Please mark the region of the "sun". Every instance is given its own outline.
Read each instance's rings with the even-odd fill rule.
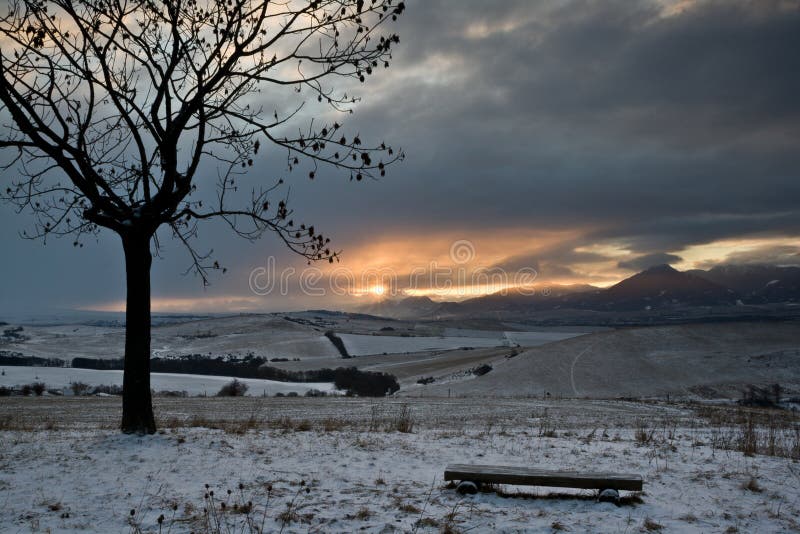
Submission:
[[[380,285],[375,285],[377,286],[373,286],[370,290],[370,292],[377,296],[381,296],[385,294],[386,289],[384,286]]]

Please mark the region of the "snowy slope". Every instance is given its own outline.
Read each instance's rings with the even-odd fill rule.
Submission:
[[[4,375],[0,377],[0,386],[15,386],[37,382],[42,382],[52,389],[68,389],[71,382],[82,382],[91,386],[106,385],[122,385],[123,371],[108,371],[66,368],[24,367],[2,367]],[[230,377],[181,374],[151,373],[151,388],[156,391],[185,391],[190,395],[215,395],[221,387],[234,379]],[[249,386],[248,395],[272,395],[279,393],[297,392],[302,395],[308,390],[335,391],[332,383],[290,383],[268,380],[240,378],[239,380]]]

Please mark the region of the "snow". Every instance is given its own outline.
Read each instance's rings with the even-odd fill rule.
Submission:
[[[69,368],[25,367],[2,367],[4,375],[0,376],[0,386],[17,386],[34,382],[44,382],[49,389],[68,389],[71,382],[82,382],[91,386],[106,385],[122,385],[123,372]],[[185,374],[151,373],[151,388],[156,391],[185,391],[190,395],[215,395],[221,387],[231,381],[232,377]],[[273,395],[280,393],[296,392],[301,395],[312,389],[329,392],[336,390],[332,383],[293,383],[258,379],[238,378],[236,379],[247,384],[249,388],[247,394],[252,395]]]
[[[511,346],[535,346],[571,338],[584,334],[579,332],[532,331],[474,331],[464,331],[472,335],[447,335],[439,337],[421,336],[410,337],[382,335],[338,334],[343,341],[350,355],[355,356],[408,353],[439,350],[452,350],[466,347],[477,348],[485,348]],[[457,329],[446,329],[447,334],[457,334]]]
[[[152,329],[152,352],[154,357],[167,357],[191,354],[245,356],[251,354],[269,359],[276,358],[303,359],[324,357],[329,358],[339,356],[338,351],[322,333],[306,326],[301,326],[273,316],[239,316],[165,324]],[[76,357],[98,359],[121,358],[124,352],[124,328],[78,324],[58,324],[42,326],[25,326],[22,334],[30,339],[24,342],[7,344],[5,348],[31,356],[46,358],[58,358],[69,362]]]
[[[496,338],[474,337],[412,337],[352,334],[338,334],[343,341],[348,352],[352,356],[362,356],[366,355],[408,353],[435,350],[446,350],[467,347],[479,348],[503,346],[508,346],[508,340],[499,332]]]
[[[524,347],[531,347],[575,337],[582,335],[584,334],[580,332],[551,332],[529,331],[524,332],[512,331],[508,331],[503,334],[513,344],[517,344]]]
[[[124,436],[115,431],[82,426],[77,429],[0,431],[0,531],[129,532],[130,509],[144,532],[158,532],[157,516],[166,514],[164,532],[187,532],[200,526],[191,517],[202,517],[207,483],[217,502],[252,501],[258,524],[265,516],[265,531],[304,532],[440,532],[444,526],[467,532],[552,532],[557,525],[569,532],[640,532],[648,520],[669,532],[796,532],[800,513],[797,488],[800,472],[793,460],[764,456],[745,457],[741,453],[711,448],[712,434],[683,413],[660,428],[661,417],[674,417],[674,409],[628,403],[608,403],[600,413],[595,404],[530,402],[513,418],[426,418],[422,403],[409,406],[417,424],[413,433],[369,429],[369,424],[350,421],[352,411],[369,413],[370,406],[321,399],[293,421],[310,418],[310,431],[284,420],[282,428],[275,424],[285,413],[275,404],[273,423],[243,434],[203,428],[169,428],[151,437]],[[588,491],[502,487],[503,491],[522,493],[517,499],[491,493],[462,497],[442,483],[443,468],[450,462],[538,466],[542,468],[641,473],[646,483],[640,502],[623,506],[596,502]],[[651,418],[655,437],[647,444],[636,443],[633,419],[618,419],[620,412]],[[338,426],[313,419],[319,410],[344,421]],[[387,403],[374,405],[390,415],[398,413],[400,405]],[[280,518],[290,502],[295,519],[285,526]],[[545,437],[539,428],[552,423],[554,437]],[[473,407],[451,405],[462,416]],[[226,514],[231,523],[243,520],[242,514]],[[563,418],[546,415],[568,407]],[[756,492],[745,488],[751,479],[757,480]],[[292,399],[285,399],[285,410],[292,410]],[[111,401],[99,399],[81,402],[107,403]]]

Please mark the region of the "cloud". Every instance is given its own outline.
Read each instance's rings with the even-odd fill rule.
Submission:
[[[624,276],[626,259],[666,254],[688,258],[681,250],[726,240],[800,236],[800,98],[800,2],[793,0],[604,1],[568,0],[561,2],[503,1],[487,9],[484,0],[411,1],[396,28],[401,37],[389,69],[380,69],[364,83],[340,87],[363,98],[353,114],[340,117],[348,129],[405,148],[408,158],[379,181],[348,182],[346,176],[322,169],[312,183],[303,172],[286,173],[285,152],[265,147],[252,174],[240,183],[242,191],[262,180],[286,177],[297,216],[328,233],[347,267],[384,263],[405,271],[419,260],[446,254],[446,244],[458,238],[477,241],[479,257],[488,264],[511,268],[532,265],[555,278],[612,279]],[[39,302],[63,303],[120,299],[124,294],[120,245],[111,237],[78,252],[55,242],[42,251],[18,239],[15,230],[26,223],[5,206],[0,212],[0,244],[16,264],[6,268],[0,289],[3,302],[25,302],[33,290]],[[232,239],[223,224],[203,227],[198,247],[214,251],[231,270],[205,291],[196,279],[181,276],[188,260],[166,234],[162,240],[164,260],[154,263],[154,287],[163,297],[202,295],[211,298],[247,294],[247,273],[274,253],[282,266],[301,264],[270,237],[254,245]],[[270,111],[286,98],[265,90],[262,104]],[[537,244],[535,235],[560,236],[557,243]],[[58,256],[58,279],[44,265]],[[214,182],[211,169],[198,183]],[[765,258],[783,258],[764,248]]]
[[[800,266],[800,247],[789,245],[773,245],[771,246],[758,247],[750,250],[731,253],[724,259],[723,263],[736,264],[767,264]]]
[[[636,257],[632,259],[618,262],[618,268],[634,271],[641,271],[657,265],[678,263],[684,260],[679,256],[674,254],[660,253],[654,253]]]

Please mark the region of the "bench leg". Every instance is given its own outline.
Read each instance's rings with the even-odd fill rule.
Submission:
[[[481,485],[479,482],[467,481],[460,481],[455,490],[460,494],[464,495],[471,494],[477,494],[480,489]]]
[[[618,505],[619,499],[619,491],[612,489],[604,489],[599,492],[598,497],[598,502],[611,502]]]

